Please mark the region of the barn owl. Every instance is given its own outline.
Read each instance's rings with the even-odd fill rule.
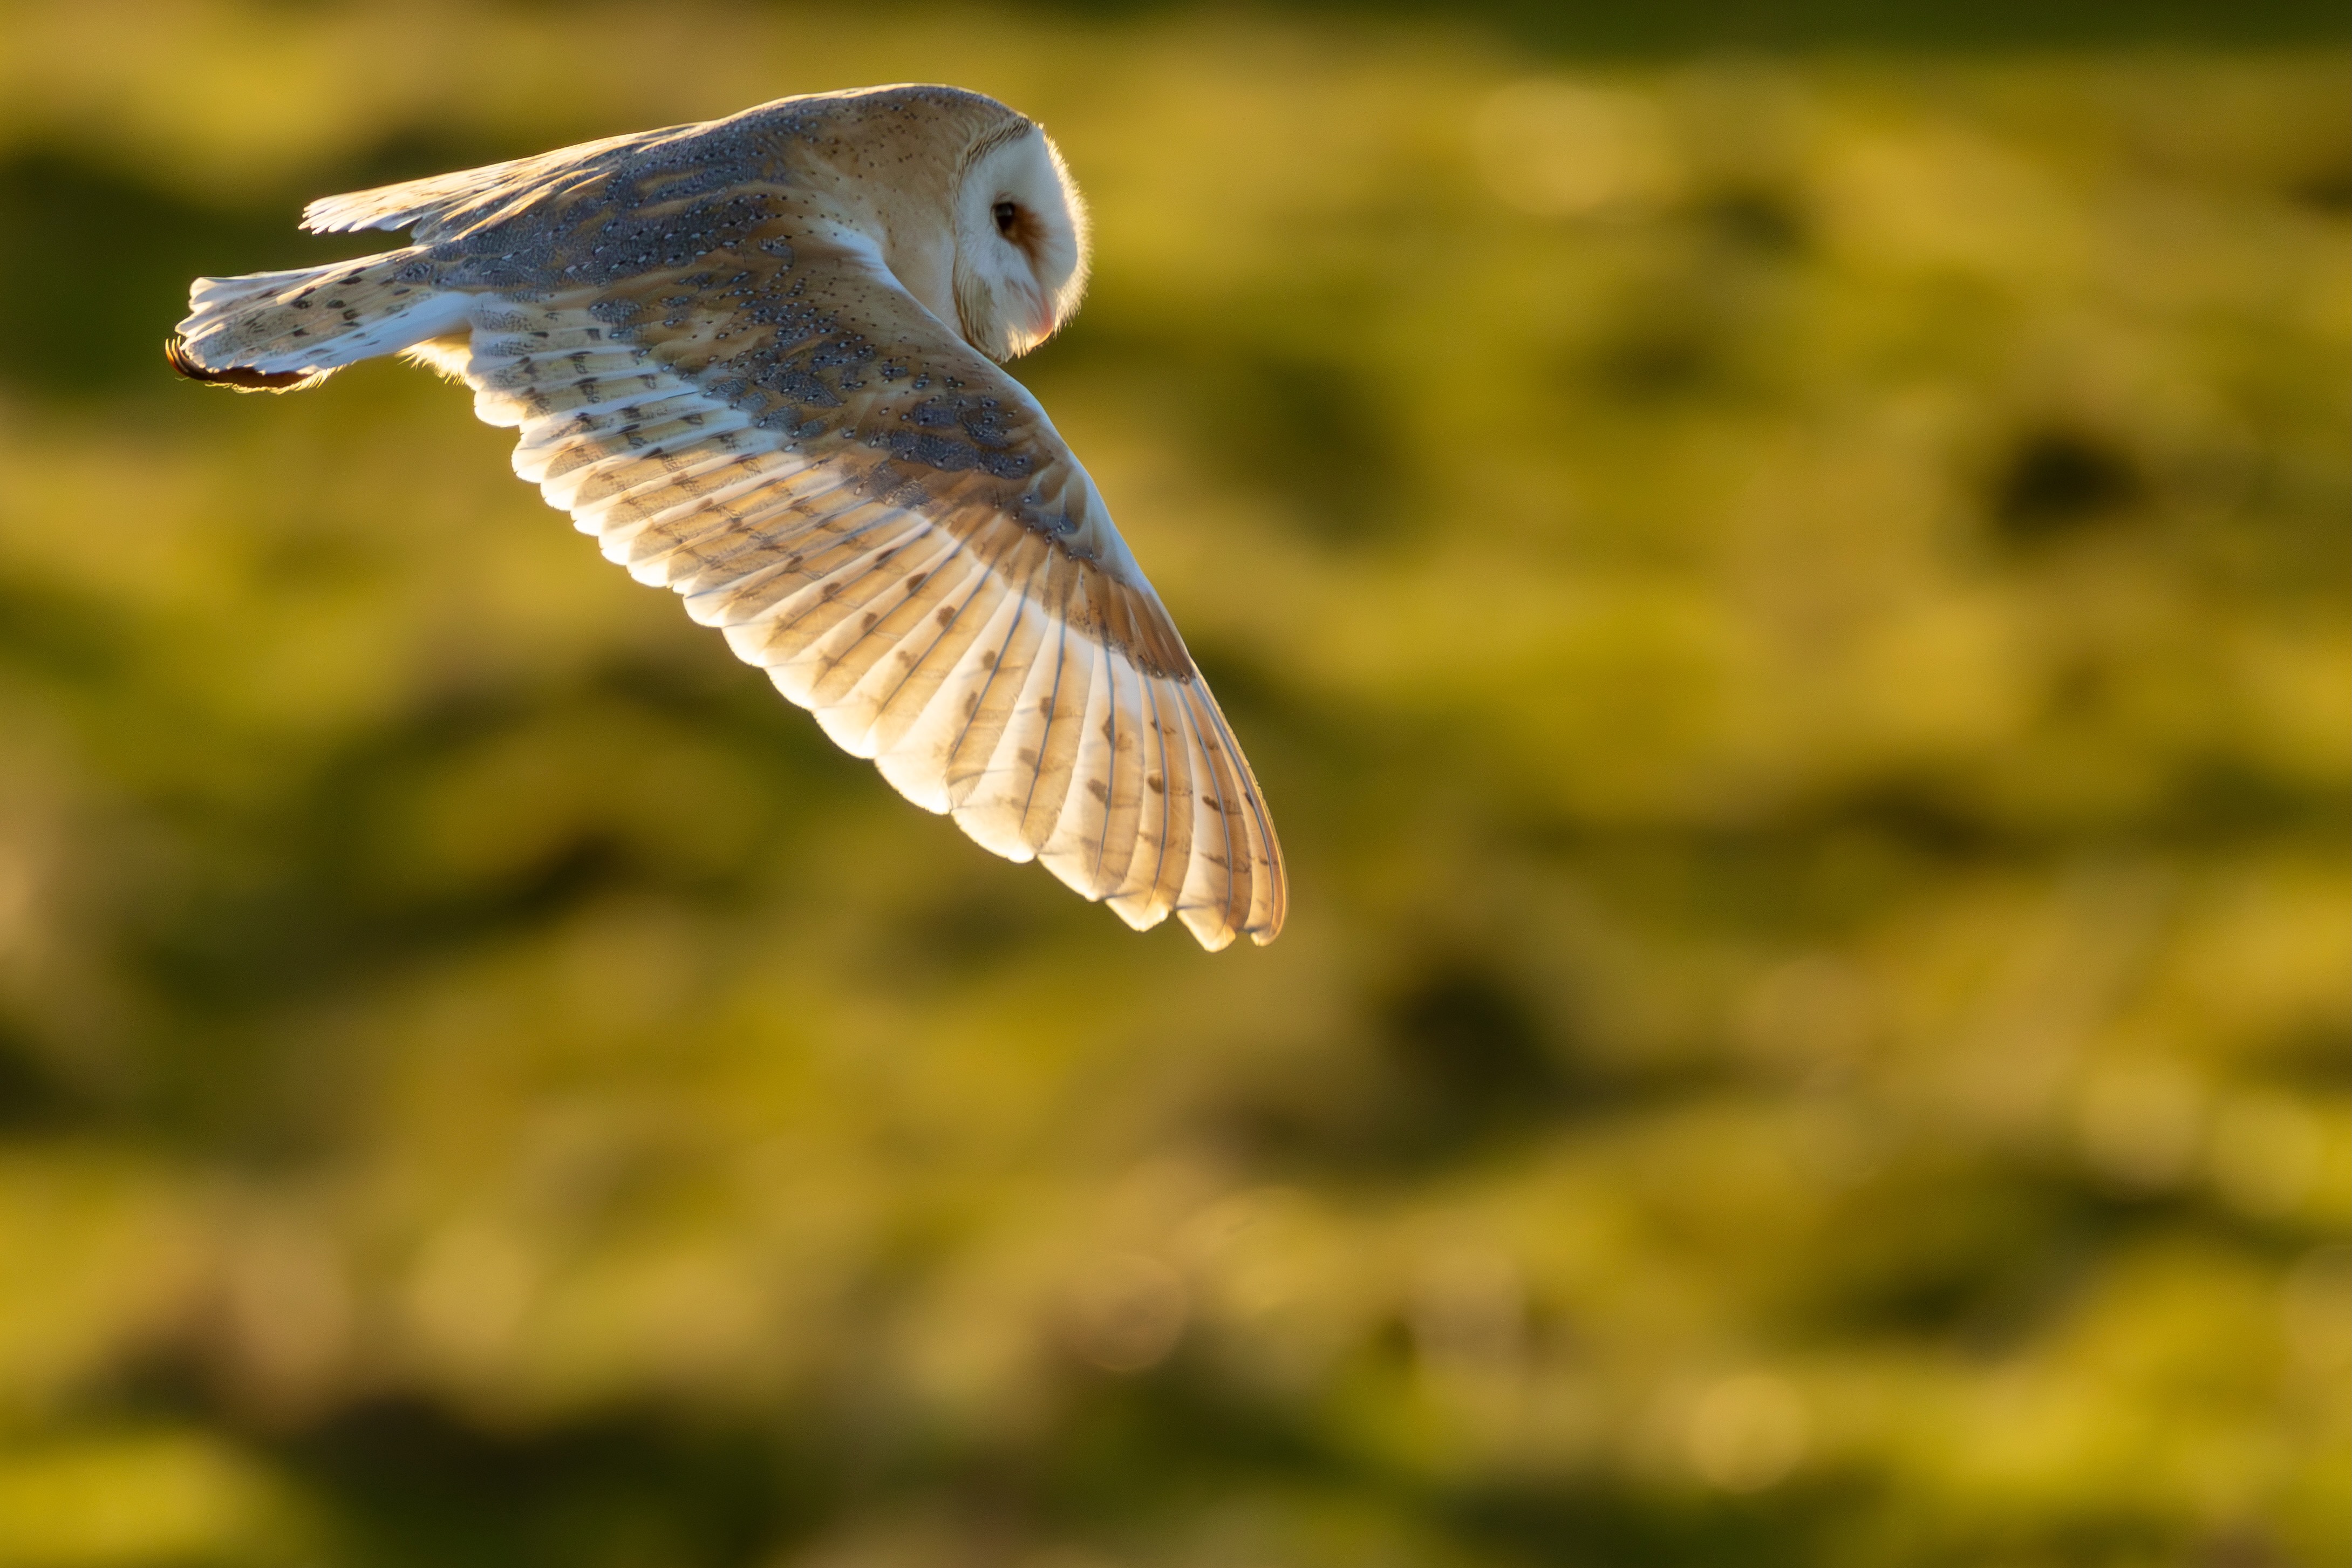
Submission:
[[[997,364],[1044,342],[1076,309],[1088,269],[1087,212],[1057,150],[1037,123],[990,98],[940,86],[902,86],[780,100],[722,120],[622,136],[509,163],[314,201],[302,218],[311,231],[407,230],[405,247],[316,268],[197,280],[167,357],[190,378],[244,390],[294,391],[362,359],[400,353],[469,383],[479,419],[520,431],[513,468],[641,582],[667,586],[849,752],[872,759],[893,786],[1000,856],[1041,861],[1066,884],[1144,930],[1173,912],[1205,948],[1275,937],[1286,914],[1284,862],[1261,793],[1214,700],[1089,479],[1035,399]]]

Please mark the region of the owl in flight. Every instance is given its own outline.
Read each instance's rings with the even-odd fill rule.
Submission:
[[[197,280],[168,357],[188,377],[244,390],[294,391],[356,361],[399,352],[467,381],[482,421],[520,430],[513,467],[641,582],[667,586],[852,754],[871,758],[897,789],[1000,856],[1041,861],[1068,886],[1144,930],[1173,912],[1207,949],[1278,933],[1286,903],[1282,857],[1261,794],[1223,715],[1093,484],[1034,398],[997,364],[1042,342],[1075,311],[1088,267],[1086,211],[1057,151],[1038,124],[987,97],[943,87],[903,86],[781,100],[722,120],[613,138],[521,160],[313,202],[303,216],[311,231],[407,230],[405,247],[317,268]]]

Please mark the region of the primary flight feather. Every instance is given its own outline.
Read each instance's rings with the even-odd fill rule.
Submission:
[[[1283,860],[1261,794],[1223,717],[1087,475],[1034,399],[994,363],[1034,348],[1073,313],[1086,279],[1085,210],[1058,153],[1039,125],[991,99],[946,87],[896,87],[782,100],[724,120],[610,139],[509,163],[313,202],[303,217],[311,230],[407,229],[405,248],[312,269],[197,280],[168,357],[184,375],[246,390],[296,390],[356,360],[403,352],[466,379],[483,421],[520,430],[514,468],[642,582],[668,586],[851,753],[873,758],[890,784],[999,855],[1040,860],[1064,882],[1143,930],[1174,913],[1206,948],[1276,936],[1286,912]]]

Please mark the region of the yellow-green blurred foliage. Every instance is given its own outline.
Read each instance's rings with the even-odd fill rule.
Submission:
[[[0,42],[0,1564],[517,1568],[1346,1568],[1399,1565],[2332,1564],[2352,1551],[2352,1121],[2347,1111],[2352,170],[2341,50],[1550,54],[1467,20],[618,5],[302,7],[256,3],[11,6]],[[191,275],[282,268],[368,247],[292,234],[300,198],[829,88],[911,78],[990,90],[1049,123],[1096,206],[1097,282],[1075,329],[1020,367],[1097,477],[1249,744],[1294,860],[1294,921],[1276,946],[1207,957],[1172,927],[1145,937],[917,811],[538,501],[454,388],[379,363],[298,398],[234,398],[169,381],[155,353]]]

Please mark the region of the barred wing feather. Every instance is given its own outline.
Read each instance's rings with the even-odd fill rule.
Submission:
[[[1285,890],[1281,852],[1255,778],[1163,607],[1115,530],[1093,485],[1030,395],[855,253],[814,254],[804,241],[789,268],[799,304],[750,331],[743,300],[761,298],[761,252],[716,266],[535,298],[481,296],[473,309],[468,376],[483,419],[520,429],[515,468],[641,581],[668,586],[851,753],[870,758],[900,792],[1005,858],[1040,860],[1062,881],[1141,930],[1173,913],[1213,951],[1242,932],[1269,942],[1283,923]]]

